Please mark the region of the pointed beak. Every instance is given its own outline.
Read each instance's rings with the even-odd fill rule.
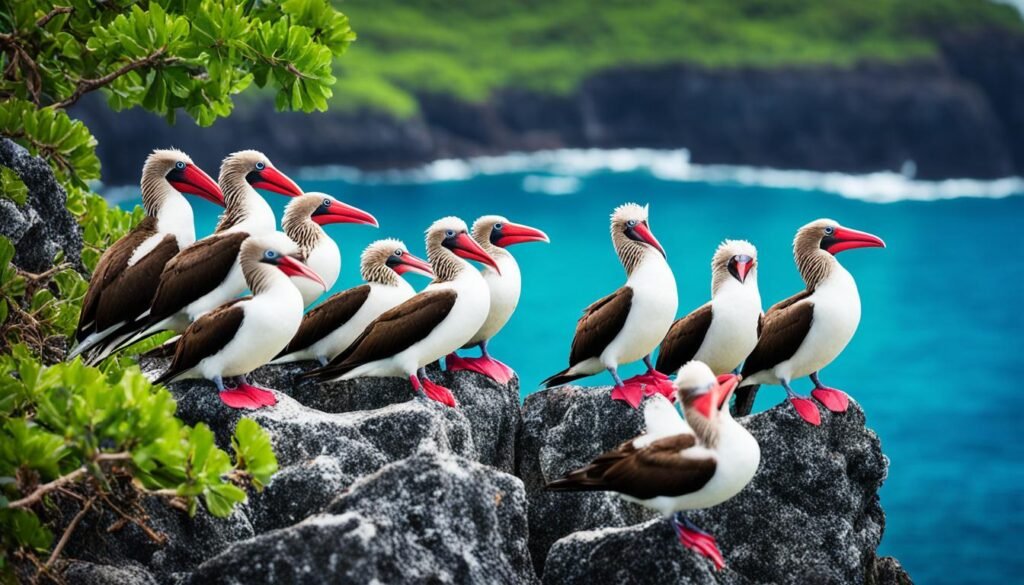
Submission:
[[[693,403],[693,408],[699,413],[706,418],[711,418],[713,405],[717,404],[717,385],[704,394],[696,398]]]
[[[370,225],[374,227],[380,227],[375,217],[367,212],[350,205],[335,200],[324,213],[314,214],[312,220],[321,225],[333,223],[352,223]]]
[[[502,235],[495,243],[497,246],[504,247],[516,244],[530,242],[543,242],[547,243],[550,241],[547,235],[541,230],[524,225],[511,223],[509,222],[504,225],[500,231]]]
[[[294,258],[289,256],[282,256],[277,264],[278,268],[289,277],[303,277],[317,282],[326,292],[327,286],[319,275],[305,264]]]
[[[742,256],[733,260],[733,265],[736,277],[741,283],[745,283],[745,280],[749,272],[753,267],[754,263],[753,259],[748,256]]]
[[[457,255],[465,259],[479,262],[491,267],[500,275],[500,270],[495,260],[475,241],[467,233],[462,233],[455,239],[455,245],[452,251]]]
[[[847,228],[837,227],[831,238],[835,241],[825,249],[825,250],[834,255],[840,252],[852,249],[870,247],[879,247],[884,248],[885,244],[883,240],[869,233]]]
[[[280,194],[288,196],[299,196],[303,194],[302,189],[293,181],[287,176],[279,171],[275,168],[268,165],[263,169],[259,171],[252,171],[247,178],[251,177],[249,181],[251,185],[255,188],[267,190]]]
[[[435,277],[431,264],[407,252],[402,255],[400,262],[392,268],[397,274],[402,275],[406,273],[413,273],[422,275],[431,278]]]
[[[633,229],[636,234],[644,241],[659,251],[663,257],[667,258],[666,252],[651,231],[647,223],[643,222],[644,223],[638,223]]]
[[[724,374],[717,377],[717,386],[715,392],[718,398],[717,409],[721,410],[723,406],[727,404],[732,394],[743,377],[732,374]]]
[[[225,206],[223,194],[219,186],[209,175],[193,164],[188,164],[179,172],[173,172],[168,177],[169,184],[180,192],[198,196],[222,207]]]

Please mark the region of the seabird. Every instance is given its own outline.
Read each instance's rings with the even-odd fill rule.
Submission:
[[[679,403],[683,405],[685,422],[665,396],[655,394],[644,409],[647,432],[594,459],[589,465],[548,484],[546,489],[556,491],[616,491],[625,499],[655,510],[670,518],[681,544],[712,560],[720,570],[725,564],[714,538],[687,519],[683,511],[707,508],[723,503],[739,493],[754,477],[760,462],[760,448],[755,438],[731,416],[726,406],[739,378],[731,373],[716,377],[708,366],[698,361],[690,361],[679,370],[675,383]]]
[[[301,189],[289,178],[274,167],[264,154],[251,149],[230,154],[222,163],[218,182],[226,200],[226,209],[214,233],[183,250],[168,262],[160,276],[160,281],[149,310],[120,330],[117,344],[106,349],[104,356],[164,330],[182,332],[199,316],[239,296],[247,287],[239,262],[240,245],[251,235],[266,235],[276,232],[276,222],[273,210],[254,188],[259,188],[294,197],[302,195]]]
[[[484,277],[466,260],[474,260],[501,271],[494,259],[470,237],[465,222],[456,217],[445,217],[433,223],[426,233],[426,248],[435,278],[422,292],[376,318],[347,349],[338,355],[327,366],[305,373],[299,378],[325,381],[344,380],[362,377],[390,377],[407,376],[415,392],[422,392],[430,398],[454,407],[456,403],[451,391],[426,379],[425,366],[461,347],[479,330],[488,316],[490,297]]]
[[[656,369],[665,374],[676,372],[684,364],[692,360],[698,360],[708,365],[716,375],[734,372],[755,347],[762,315],[761,301],[757,281],[757,251],[753,245],[744,240],[726,240],[718,247],[711,262],[712,274],[711,292],[713,299],[674,323],[660,346]]]
[[[366,283],[333,295],[306,314],[296,334],[273,363],[284,363],[316,359],[323,365],[348,348],[376,317],[413,297],[415,293],[413,287],[400,276],[409,272],[433,278],[434,274],[429,263],[409,253],[403,242],[393,239],[383,239],[370,244],[361,256],[361,274]]]
[[[352,223],[378,226],[377,220],[369,213],[341,202],[324,193],[310,192],[292,199],[286,207],[282,221],[282,228],[286,235],[298,245],[306,264],[322,278],[327,290],[333,287],[340,273],[341,265],[341,257],[338,245],[320,226],[332,223]],[[320,285],[302,277],[297,277],[293,280],[302,294],[306,307],[317,300],[324,291]]]
[[[569,360],[569,367],[543,381],[548,388],[608,370],[616,383],[611,398],[625,401],[637,409],[645,390],[667,392],[667,376],[655,370],[649,355],[663,339],[674,319],[678,304],[676,283],[664,251],[650,230],[647,207],[631,203],[618,207],[611,216],[611,235],[613,244],[628,277],[624,286],[587,307],[578,322]],[[617,372],[618,365],[643,359],[648,373],[623,382]]]
[[[509,320],[519,301],[521,292],[521,273],[515,258],[505,248],[511,245],[529,242],[550,242],[543,231],[524,225],[513,223],[503,216],[489,215],[478,218],[474,223],[471,230],[474,239],[498,264],[501,273],[484,266],[482,272],[490,292],[490,310],[484,325],[463,348],[479,347],[482,355],[476,358],[462,358],[454,352],[446,356],[446,366],[449,371],[470,370],[489,377],[501,384],[507,384],[515,372],[506,365],[490,356],[487,349],[488,342]]]
[[[857,286],[852,276],[833,256],[845,250],[868,247],[885,247],[884,241],[874,235],[844,227],[829,219],[819,219],[804,226],[798,231],[793,244],[795,261],[806,286],[805,290],[772,306],[765,315],[759,341],[743,366],[743,382],[736,394],[735,413],[741,415],[750,413],[759,384],[781,384],[799,415],[810,424],[820,425],[820,414],[813,401],[796,394],[789,385],[793,379],[809,375],[815,386],[812,396],[833,412],[844,412],[848,405],[848,397],[841,391],[824,386],[818,378],[818,372],[833,361],[852,339],[860,320],[861,308]]]
[[[276,398],[272,392],[251,385],[245,377],[248,373],[268,362],[286,345],[299,327],[304,307],[301,294],[290,279],[298,277],[319,281],[319,276],[298,259],[299,247],[278,232],[266,236],[246,238],[239,253],[241,269],[252,296],[233,300],[216,309],[201,316],[188,327],[176,343],[174,356],[169,369],[156,379],[155,383],[164,384],[178,380],[204,378],[215,383],[222,402],[233,408],[256,408],[276,404]],[[225,388],[224,379],[232,379],[236,382],[233,388]]]
[[[85,296],[75,337],[77,344],[67,358],[71,359],[102,343],[119,328],[147,310],[156,290],[161,272],[168,261],[181,250],[196,242],[193,209],[182,193],[195,195],[223,207],[224,198],[218,185],[183,152],[173,149],[153,150],[145,161],[140,182],[142,201],[147,217],[103,253],[91,277],[88,290]]]

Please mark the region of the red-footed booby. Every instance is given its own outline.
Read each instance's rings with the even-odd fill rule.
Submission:
[[[335,223],[348,223],[363,224],[378,227],[378,222],[372,215],[362,210],[341,202],[324,193],[310,192],[292,199],[286,207],[282,221],[282,229],[288,237],[298,244],[301,254],[305,259],[305,263],[321,277],[328,291],[334,286],[340,273],[341,265],[341,257],[338,245],[320,226]],[[303,296],[305,306],[309,306],[323,294],[325,289],[309,279],[300,276],[293,279]]]
[[[89,355],[91,348],[103,344],[115,331],[147,310],[156,290],[161,272],[169,260],[180,251],[196,242],[193,209],[182,193],[198,196],[220,206],[224,206],[224,198],[218,185],[183,152],[173,149],[153,150],[145,162],[140,183],[143,206],[146,212],[146,218],[104,252],[93,273],[85,296],[75,337],[77,344],[67,358],[71,359],[80,354]]]
[[[843,227],[831,219],[819,219],[804,226],[798,231],[794,241],[794,258],[806,286],[805,290],[771,307],[765,315],[759,341],[742,368],[744,379],[736,394],[735,412],[740,415],[750,413],[759,384],[781,384],[799,415],[810,424],[820,425],[820,414],[814,402],[795,393],[789,385],[793,379],[809,375],[815,386],[812,396],[833,412],[844,412],[848,405],[848,397],[841,391],[824,386],[818,378],[818,372],[832,362],[843,350],[852,338],[859,324],[861,309],[859,294],[853,277],[838,261],[834,255],[846,250],[867,247],[885,247],[884,241],[874,235]]]
[[[412,298],[415,294],[414,289],[401,275],[412,273],[434,278],[431,265],[410,253],[400,240],[385,239],[371,243],[361,255],[361,274],[366,283],[333,295],[325,301],[307,313],[294,337],[273,363],[285,363],[306,360],[318,360],[322,366],[347,349],[358,336],[381,314]]]
[[[160,276],[160,281],[149,310],[138,319],[122,328],[118,341],[107,353],[121,349],[164,330],[182,332],[200,315],[237,297],[246,290],[245,279],[239,263],[239,253],[243,242],[251,235],[267,235],[275,232],[276,222],[273,211],[254,188],[259,188],[294,197],[302,195],[301,189],[285,175],[276,169],[262,152],[247,150],[230,154],[222,163],[218,182],[224,194],[227,207],[214,233],[183,250],[168,262]]]
[[[712,260],[712,300],[674,323],[660,346],[656,369],[665,374],[675,373],[683,364],[696,359],[707,364],[716,375],[734,372],[755,347],[763,314],[757,280],[757,251],[753,245],[743,240],[726,240],[717,249]]]
[[[760,448],[755,438],[730,415],[727,404],[739,378],[731,373],[716,377],[708,366],[693,360],[679,370],[674,386],[685,414],[685,422],[665,396],[655,394],[644,409],[647,432],[594,459],[591,464],[547,485],[549,491],[616,491],[625,499],[655,510],[670,518],[681,545],[711,559],[718,570],[726,565],[713,537],[696,526],[684,516],[684,511],[707,508],[723,503],[738,494],[753,478],[760,463]]]
[[[631,203],[616,208],[611,218],[611,235],[613,244],[628,277],[624,286],[587,307],[578,322],[569,360],[569,367],[543,381],[548,388],[608,370],[616,383],[611,398],[625,401],[637,409],[645,391],[671,392],[666,376],[655,370],[649,355],[662,340],[673,322],[678,305],[676,283],[663,249],[651,231],[648,221],[648,208]],[[617,372],[618,365],[643,359],[648,369],[646,374],[623,382]]]
[[[482,326],[489,312],[490,295],[482,274],[466,260],[475,260],[500,271],[496,262],[469,235],[466,223],[456,217],[446,217],[435,222],[426,233],[426,248],[435,278],[422,292],[376,318],[351,345],[326,366],[304,374],[299,378],[325,381],[344,380],[362,377],[390,377],[407,376],[415,392],[422,392],[428,397],[453,407],[457,405],[451,391],[426,379],[425,366],[464,345]]]
[[[490,311],[484,324],[463,349],[478,346],[482,356],[475,358],[462,358],[454,352],[446,356],[446,366],[449,371],[470,370],[489,377],[501,384],[507,384],[515,373],[511,368],[490,356],[487,349],[488,341],[502,329],[511,317],[519,301],[521,290],[521,274],[518,264],[512,254],[505,249],[509,246],[529,242],[550,242],[544,231],[524,225],[512,223],[505,217],[494,215],[479,217],[474,223],[471,231],[475,241],[494,258],[500,268],[500,273],[485,266],[482,271],[490,292]]]
[[[214,382],[224,403],[233,408],[253,409],[276,404],[276,398],[272,392],[249,384],[245,375],[269,361],[286,345],[299,327],[304,306],[301,294],[290,279],[298,277],[319,281],[319,276],[299,260],[299,247],[278,232],[261,237],[250,237],[242,244],[239,256],[242,271],[252,296],[236,299],[200,317],[188,327],[177,342],[171,366],[154,383],[165,384],[176,380],[204,378]],[[233,379],[237,382],[231,389],[225,387],[224,378]]]

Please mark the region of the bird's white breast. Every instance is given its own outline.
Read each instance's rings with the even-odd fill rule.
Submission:
[[[191,206],[181,194],[175,194],[166,197],[157,215],[157,232],[142,242],[131,255],[128,261],[128,266],[133,266],[157,247],[168,234],[174,235],[179,251],[194,243],[196,238],[195,232],[193,211]]]
[[[694,359],[705,362],[716,375],[732,372],[752,352],[758,341],[758,323],[762,310],[760,297],[756,284],[750,281],[743,283],[730,278],[720,289],[711,302],[713,318],[705,338]]]
[[[656,251],[648,250],[625,284],[632,289],[633,296],[630,311],[622,329],[601,355],[600,361],[606,368],[638,360],[652,352],[664,338],[675,318],[678,305],[678,297],[675,278],[665,259]]]
[[[326,290],[330,290],[337,281],[341,266],[341,259],[339,247],[333,239],[324,234],[317,243],[310,251],[305,263],[320,276],[326,285]],[[317,300],[326,291],[319,284],[305,277],[293,276],[291,280],[300,291],[306,307]]]
[[[521,293],[521,274],[518,264],[510,253],[494,255],[495,259],[501,271],[500,275],[491,268],[485,268],[482,273],[490,294],[490,308],[484,324],[467,344],[472,345],[490,339],[500,331],[512,316],[519,301]]]

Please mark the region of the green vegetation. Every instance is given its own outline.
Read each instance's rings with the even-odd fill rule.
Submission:
[[[202,423],[191,428],[175,417],[176,404],[166,389],[152,386],[132,360],[113,356],[96,369],[77,362],[61,363],[88,283],[61,254],[44,274],[31,274],[12,264],[14,246],[0,237],[0,582],[23,579],[60,581],[60,554],[83,516],[102,509],[138,526],[158,543],[162,537],[146,526],[141,498],[154,495],[194,515],[200,499],[212,515],[225,516],[246,497],[246,488],[261,489],[278,467],[268,436],[254,421],[243,419],[231,439],[233,456],[215,446],[213,432]],[[84,230],[83,266],[91,272],[103,251],[144,218],[141,207],[129,213],[111,207],[88,186],[101,175],[95,140],[85,125],[69,116],[66,110],[88,92],[103,91],[115,111],[138,106],[171,119],[183,111],[205,126],[231,113],[236,95],[253,86],[272,93],[278,110],[324,111],[332,94],[334,62],[355,38],[346,16],[333,8],[328,0],[258,0],[241,3],[230,0],[19,0],[0,4],[0,133],[45,158],[68,193],[67,206]],[[0,168],[0,197],[26,206],[28,189],[12,169]]]
[[[845,66],[863,59],[897,61],[931,55],[937,52],[936,33],[982,26],[1001,26],[1024,31],[1019,15],[1013,8],[983,0],[652,0],[645,2],[568,0],[490,1],[456,0],[339,0],[361,37],[337,69],[338,82],[331,107],[382,109],[402,116],[416,113],[415,91],[445,92],[473,102],[484,100],[498,87],[524,87],[543,92],[567,93],[593,72],[614,66],[687,62],[714,67],[745,66],[769,67],[798,64],[829,64]]]

